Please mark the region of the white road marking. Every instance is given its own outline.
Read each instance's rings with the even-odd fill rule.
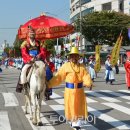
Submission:
[[[95,103],[98,102],[90,98],[86,97],[86,102],[89,103]],[[64,103],[64,99],[56,99],[55,101],[59,104],[63,105]]]
[[[130,91],[128,90],[119,90],[117,91],[128,93],[130,93]]]
[[[45,118],[43,114],[40,114],[41,120],[43,122],[43,126],[37,126],[33,125],[30,119],[30,115],[28,114],[25,115],[29,122],[33,130],[57,130],[51,125],[53,124],[49,124],[51,123]],[[24,106],[22,106],[23,112],[24,110]]]
[[[64,103],[64,99],[55,99],[55,100],[58,104],[63,105]]]
[[[86,97],[87,104],[88,103],[92,103],[99,102],[88,97]]]
[[[108,102],[121,102],[121,101],[111,97],[106,97],[105,95],[97,93],[96,91],[85,91],[85,93],[87,93],[91,95],[95,96],[104,100]]]
[[[128,115],[130,115],[130,108],[125,107],[121,105],[119,105],[115,103],[101,103],[107,106],[115,109]]]
[[[47,103],[46,102],[42,100],[41,106],[42,105],[47,105]]]
[[[128,104],[130,104],[130,102],[125,102]]]
[[[52,109],[58,113],[58,114],[63,116],[64,114],[64,105],[49,105]]]
[[[108,93],[109,95],[109,93],[118,97],[128,100],[130,100],[130,96],[127,96],[123,94],[115,92],[108,90],[99,90],[102,92]]]
[[[128,125],[110,116],[106,114],[104,114],[101,112],[93,108],[88,106],[88,111],[98,118],[106,122],[107,123],[108,123],[118,129],[123,130],[128,130],[130,127],[130,125]]]
[[[15,106],[19,106],[19,103],[14,93],[2,93],[5,101],[5,107]]]
[[[53,99],[57,98],[61,98],[61,96],[53,92],[51,96],[49,96]]]
[[[9,121],[8,112],[4,111],[1,111],[0,114],[0,130],[11,130],[10,122]]]

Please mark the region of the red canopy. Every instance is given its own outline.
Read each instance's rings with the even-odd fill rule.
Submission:
[[[18,35],[19,39],[25,39],[27,38],[28,28],[30,26],[35,30],[36,38],[39,39],[50,39],[62,37],[66,36],[74,31],[74,26],[64,21],[53,17],[42,15],[42,16],[34,18],[35,19],[30,20],[23,25],[21,26],[20,27],[18,31]]]

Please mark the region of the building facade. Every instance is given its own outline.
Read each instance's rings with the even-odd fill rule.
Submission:
[[[111,10],[114,10],[115,11],[124,13],[130,15],[130,0],[70,0],[70,10],[71,14],[70,15],[70,20],[72,24],[80,15],[80,11],[81,12],[81,16],[83,16],[93,11]]]

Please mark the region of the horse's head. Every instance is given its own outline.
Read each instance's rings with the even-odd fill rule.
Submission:
[[[46,75],[45,65],[43,61],[35,61],[34,65],[33,63],[34,69],[34,71],[33,72],[37,78],[41,78],[45,77]],[[42,80],[43,80],[44,79],[42,79]]]

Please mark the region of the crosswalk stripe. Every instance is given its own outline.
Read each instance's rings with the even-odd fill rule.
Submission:
[[[58,98],[61,97],[61,96],[57,94],[54,92],[53,92],[51,96],[52,99]]]
[[[64,105],[49,105],[55,111],[59,114],[60,117],[57,117],[56,120],[60,121],[60,117],[63,117],[65,119],[65,117],[64,117]],[[94,127],[94,126],[87,122],[87,125],[80,126],[82,127],[82,129],[86,129],[87,128],[87,129],[98,130],[97,128]],[[66,123],[69,123],[70,126],[70,122],[66,122]],[[52,119],[53,119],[53,116]],[[55,118],[55,117],[54,118]]]
[[[101,90],[99,91],[103,92],[117,96],[127,100],[130,100],[130,96],[127,96],[123,94],[115,92],[108,90]]]
[[[64,99],[58,99],[54,100],[59,104],[62,104],[63,106],[64,102]]]
[[[0,130],[11,130],[10,122],[9,121],[8,112],[4,111],[1,111],[0,114]]]
[[[19,106],[19,103],[14,93],[2,93],[5,101],[5,107],[14,106]]]
[[[87,104],[88,103],[94,103],[98,101],[92,99],[88,97],[86,97]]]
[[[122,130],[126,130],[127,129],[128,130],[130,127],[130,126],[112,117],[106,114],[104,114],[101,112],[93,108],[88,106],[88,111],[98,118],[110,124],[118,129]]]
[[[117,91],[128,93],[130,93],[130,91],[128,90],[119,90]]]
[[[87,104],[88,103],[93,103],[98,102],[88,97],[86,97]],[[55,99],[55,101],[59,104],[64,104],[64,99]]]
[[[51,125],[53,124],[49,124],[51,123],[45,118],[43,114],[40,114],[41,120],[43,122],[43,126],[37,126],[33,125],[30,119],[30,115],[28,114],[25,115],[28,120],[30,124],[33,129],[34,130],[57,130]],[[24,106],[22,106],[23,112],[24,110]],[[46,125],[45,126],[45,124],[46,124]]]
[[[122,102],[120,100],[110,97],[106,97],[105,95],[97,93],[96,91],[85,91],[85,93],[87,93],[91,95],[95,96],[104,100],[108,102]]]
[[[47,103],[46,102],[42,100],[41,106],[42,105],[47,105]]]
[[[58,114],[63,116],[64,114],[64,105],[49,105],[52,109],[56,111]]]
[[[130,102],[125,102],[128,104],[130,104]]]
[[[130,115],[130,109],[121,105],[114,103],[101,103],[107,106],[115,109],[128,115]]]

